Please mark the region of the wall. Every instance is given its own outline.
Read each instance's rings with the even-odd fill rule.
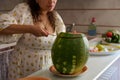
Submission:
[[[24,0],[0,0],[0,12],[5,12],[10,10],[14,8],[15,5],[23,1]]]
[[[56,8],[58,12],[59,12],[63,19],[66,25],[69,25],[73,23],[74,22],[75,22],[77,27],[77,31],[81,32],[85,32],[86,33],[88,28],[89,22],[90,24],[90,19],[93,17],[95,17],[97,21],[96,23],[98,27],[97,26],[97,31],[98,33],[102,33],[106,31],[107,30],[112,29],[116,29],[120,30],[120,0],[58,0],[57,6]],[[0,0],[0,12],[4,12],[9,10],[13,8],[14,6],[20,2],[24,1],[22,0]]]
[[[120,31],[120,0],[58,0],[57,9],[58,11],[61,15],[62,16],[65,23],[66,24],[68,25],[73,23],[74,21],[76,24],[77,28],[79,32],[87,32],[88,26],[90,22],[90,19],[93,17],[95,17],[97,22],[96,23],[98,27],[97,26],[97,31],[98,33],[102,33],[106,31],[106,30],[113,29],[119,29]]]

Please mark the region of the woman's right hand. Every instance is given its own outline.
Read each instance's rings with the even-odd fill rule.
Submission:
[[[31,29],[32,34],[38,37],[42,36],[46,36],[46,38],[49,34],[47,30],[46,30],[42,24],[36,25],[36,24],[32,26],[32,31]]]

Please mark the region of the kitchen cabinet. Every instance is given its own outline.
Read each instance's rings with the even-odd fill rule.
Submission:
[[[98,80],[120,80],[120,58],[116,60],[104,73],[103,72],[99,78],[98,76]]]
[[[9,62],[8,64],[8,62],[10,53],[11,53],[12,50],[13,52],[13,46],[17,43],[12,43],[8,44],[0,44],[0,80],[7,80],[8,75],[7,77],[8,69]]]
[[[10,53],[11,50],[8,50],[1,52],[3,54],[0,54],[0,80],[7,80],[7,76],[8,70],[7,68],[9,63],[8,62],[8,57]]]

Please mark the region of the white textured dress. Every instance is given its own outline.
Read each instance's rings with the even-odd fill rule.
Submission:
[[[16,80],[18,78],[24,77],[36,71],[41,69],[48,68],[52,65],[51,56],[51,48],[54,41],[58,33],[59,34],[61,32],[65,32],[65,26],[61,18],[56,11],[55,13],[54,11],[55,18],[56,16],[55,27],[55,33],[54,31],[53,35],[48,35],[48,37],[36,37],[33,35],[28,33],[26,34],[21,34],[21,36],[18,41],[16,46],[15,47],[14,51],[10,54],[9,60],[9,64],[8,71],[9,71],[8,80]],[[33,24],[33,20],[30,11],[29,6],[25,3],[20,3],[22,4],[17,5],[13,10],[6,14],[1,14],[0,17],[0,30],[2,30],[6,28],[11,24]],[[6,38],[7,40],[7,35]],[[9,42],[9,39],[8,40]]]

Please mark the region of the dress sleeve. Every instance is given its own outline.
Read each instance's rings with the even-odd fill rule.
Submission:
[[[10,25],[12,24],[16,24],[17,23],[14,17],[10,16],[9,14],[5,13],[6,14],[1,14],[0,17],[0,31],[6,28]]]
[[[6,28],[11,24],[16,24],[17,23],[14,17],[13,17],[8,14],[1,14],[0,17],[0,31]],[[15,41],[15,36],[13,35],[0,35],[0,43],[10,43]]]
[[[66,28],[64,23],[60,15],[56,12],[55,13],[56,22],[55,20],[56,31],[58,35],[60,32],[66,32]]]
[[[12,11],[6,13],[0,14],[0,31],[8,27],[10,26],[8,25],[15,24],[23,24],[24,22],[24,18],[25,20],[24,16],[26,15],[23,14],[26,9],[25,8],[25,4],[24,3],[20,3],[22,4],[18,4]],[[9,43],[15,41],[17,41],[20,37],[22,34],[14,34],[12,35],[0,35],[0,42],[5,43]]]

